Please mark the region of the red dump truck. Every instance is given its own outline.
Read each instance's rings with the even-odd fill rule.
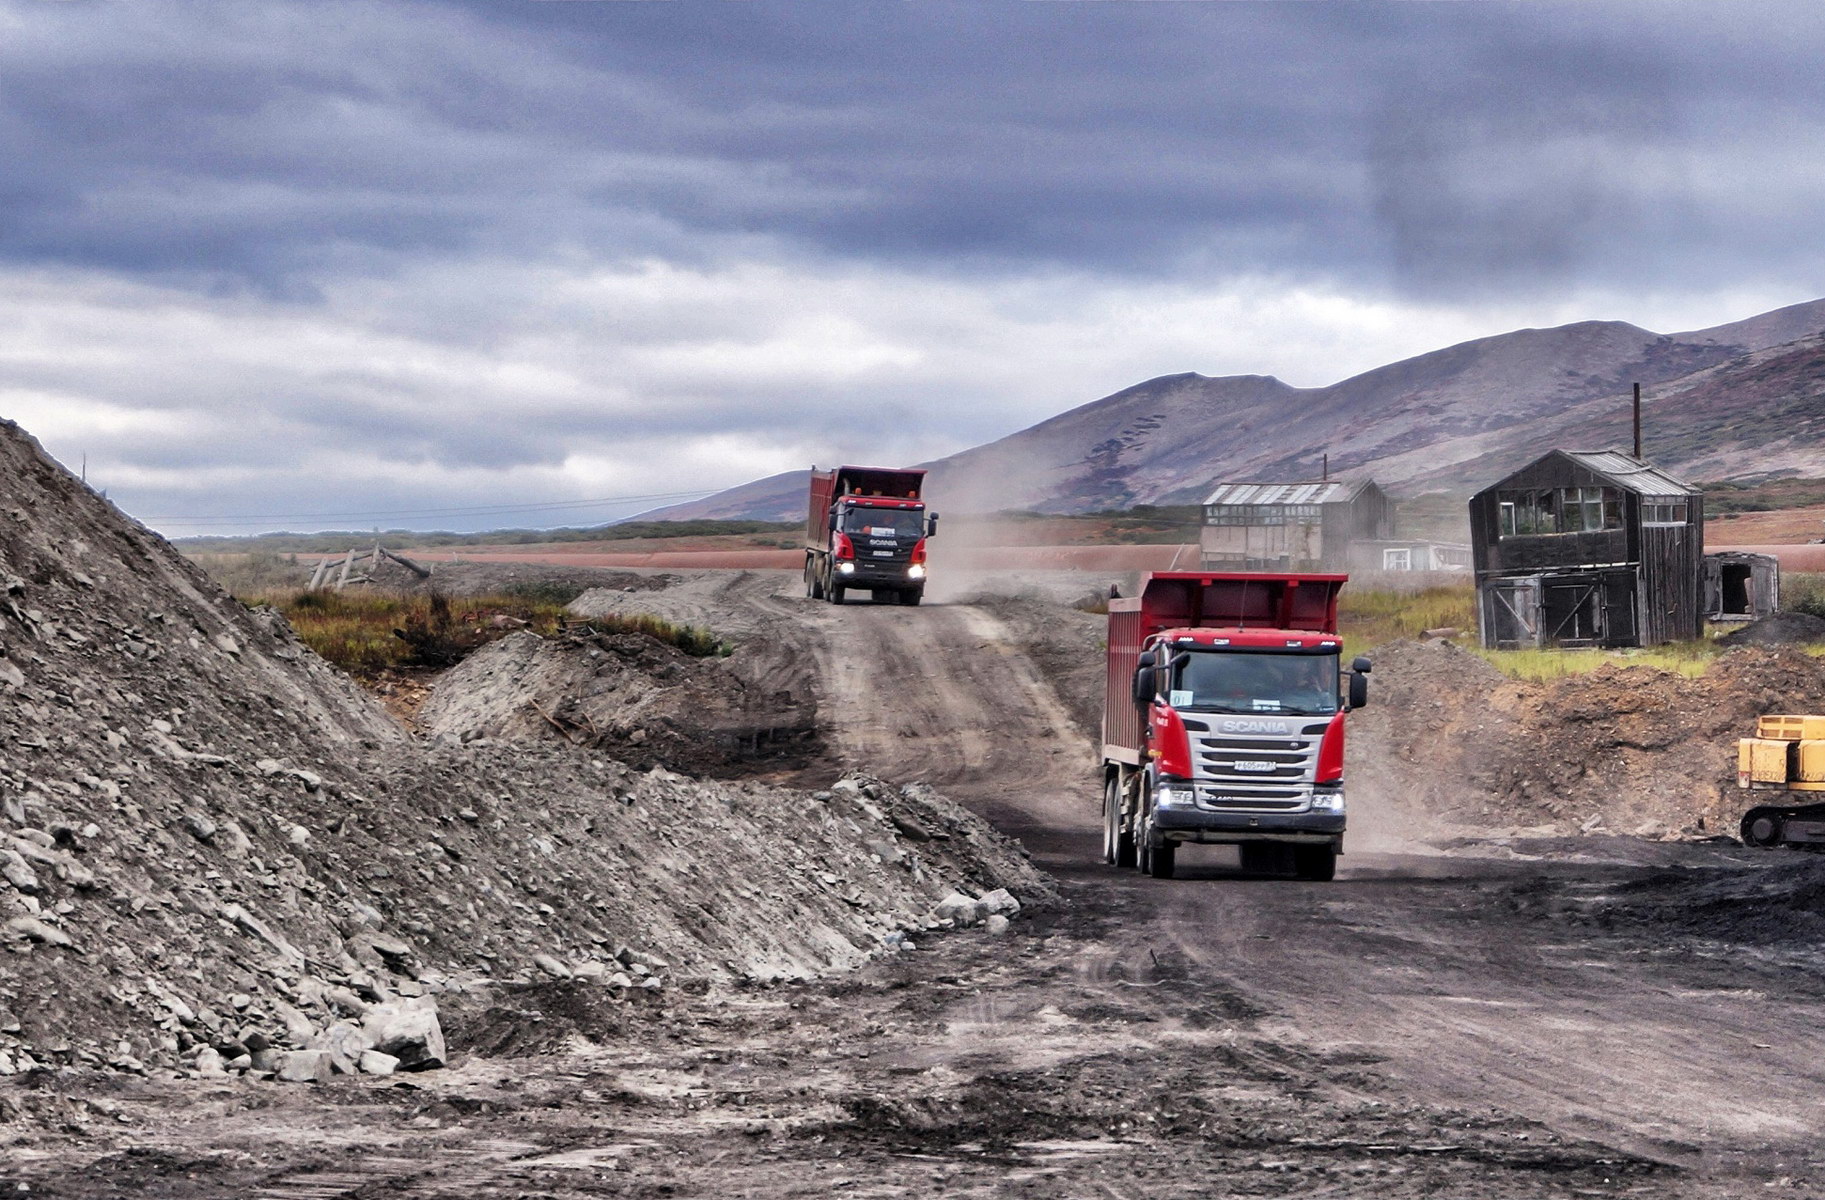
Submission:
[[[1104,858],[1164,879],[1173,876],[1177,849],[1183,843],[1237,844],[1245,871],[1291,871],[1303,879],[1333,879],[1346,825],[1343,783],[1344,713],[1366,704],[1369,662],[1358,657],[1343,676],[1336,600],[1347,575],[1158,572],[1143,577],[1138,597],[1109,599],[1103,750]]]
[[[826,471],[811,470],[806,540],[805,583],[807,596],[840,605],[850,590],[868,590],[874,600],[890,599],[907,606],[921,602],[927,577],[927,540],[935,535],[939,514],[927,514],[922,496],[925,470],[845,466]]]

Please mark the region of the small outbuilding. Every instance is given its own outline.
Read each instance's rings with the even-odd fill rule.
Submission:
[[[1345,570],[1351,565],[1351,546],[1361,542],[1391,539],[1394,531],[1394,503],[1373,481],[1322,480],[1291,483],[1227,483],[1218,485],[1204,501],[1200,542],[1200,561],[1205,570]]]
[[[1469,509],[1482,645],[1491,648],[1646,646],[1699,637],[1703,626],[1703,504],[1700,490],[1639,458],[1616,451],[1584,452],[1554,450],[1473,496]]]
[[[1362,571],[1470,572],[1472,566],[1472,552],[1470,544],[1425,540],[1393,538],[1384,540],[1369,540],[1352,544],[1348,569]]]
[[[1719,551],[1704,555],[1703,572],[1704,615],[1706,620],[1717,622],[1746,622],[1766,617],[1779,610],[1779,559],[1772,555],[1737,551]]]

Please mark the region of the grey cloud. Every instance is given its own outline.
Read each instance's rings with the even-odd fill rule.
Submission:
[[[1640,164],[1711,149],[1685,139],[1717,136],[1699,108],[1729,109],[1760,90],[1751,56],[1786,56],[1774,37],[1741,34],[1708,61],[1681,40],[1711,31],[1704,18],[1624,5],[1331,6],[915,6],[324,3],[305,21],[284,5],[20,7],[36,37],[0,57],[0,148],[15,165],[15,189],[0,195],[0,256],[174,277],[237,281],[289,295],[425,255],[585,253],[611,262],[651,254],[713,262],[729,238],[767,237],[812,253],[953,272],[1022,270],[1043,263],[1131,273],[1283,271],[1372,283],[1393,259],[1399,283],[1447,291],[1455,280],[1616,269],[1603,248],[1657,234]],[[1821,87],[1794,68],[1790,82],[1816,98]],[[1555,160],[1538,149],[1571,140],[1577,148]]]

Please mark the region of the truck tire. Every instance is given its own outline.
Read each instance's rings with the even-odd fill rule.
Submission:
[[[1173,877],[1176,863],[1176,844],[1163,842],[1157,847],[1153,845],[1152,812],[1152,799],[1150,786],[1143,784],[1142,807],[1143,816],[1136,834],[1138,867],[1142,873],[1154,878],[1169,879]]]
[[[922,589],[916,590],[907,590],[899,593],[899,603],[904,606],[916,606],[920,604],[922,599]]]
[[[805,570],[806,594],[811,600],[822,600],[824,596],[824,590],[818,573],[813,562],[808,558]]]
[[[832,605],[841,605],[845,603],[845,588],[833,583],[827,586],[826,597]]]
[[[1152,878],[1169,879],[1174,877],[1176,862],[1176,844],[1167,842],[1157,847],[1149,847],[1144,844],[1141,852],[1143,856],[1142,867],[1143,872]]]
[[[1132,832],[1125,827],[1121,806],[1121,793],[1118,777],[1111,775],[1105,783],[1103,799],[1104,811],[1104,859],[1106,863],[1122,868],[1133,868],[1136,864],[1135,841]]]
[[[1296,876],[1301,880],[1318,881],[1330,881],[1334,879],[1336,870],[1337,849],[1333,846],[1312,846],[1300,845],[1293,848],[1294,867]]]

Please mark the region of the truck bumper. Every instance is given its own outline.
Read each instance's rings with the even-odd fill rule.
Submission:
[[[925,580],[923,573],[917,577],[909,577],[907,564],[883,565],[869,570],[869,564],[859,562],[854,572],[833,574],[833,580],[839,586],[864,590],[875,589],[917,589],[923,587]]]
[[[1189,842],[1209,844],[1234,844],[1253,841],[1340,846],[1346,828],[1346,815],[1323,813],[1214,812],[1198,809],[1161,807],[1154,810],[1152,824],[1156,835],[1162,842]]]

